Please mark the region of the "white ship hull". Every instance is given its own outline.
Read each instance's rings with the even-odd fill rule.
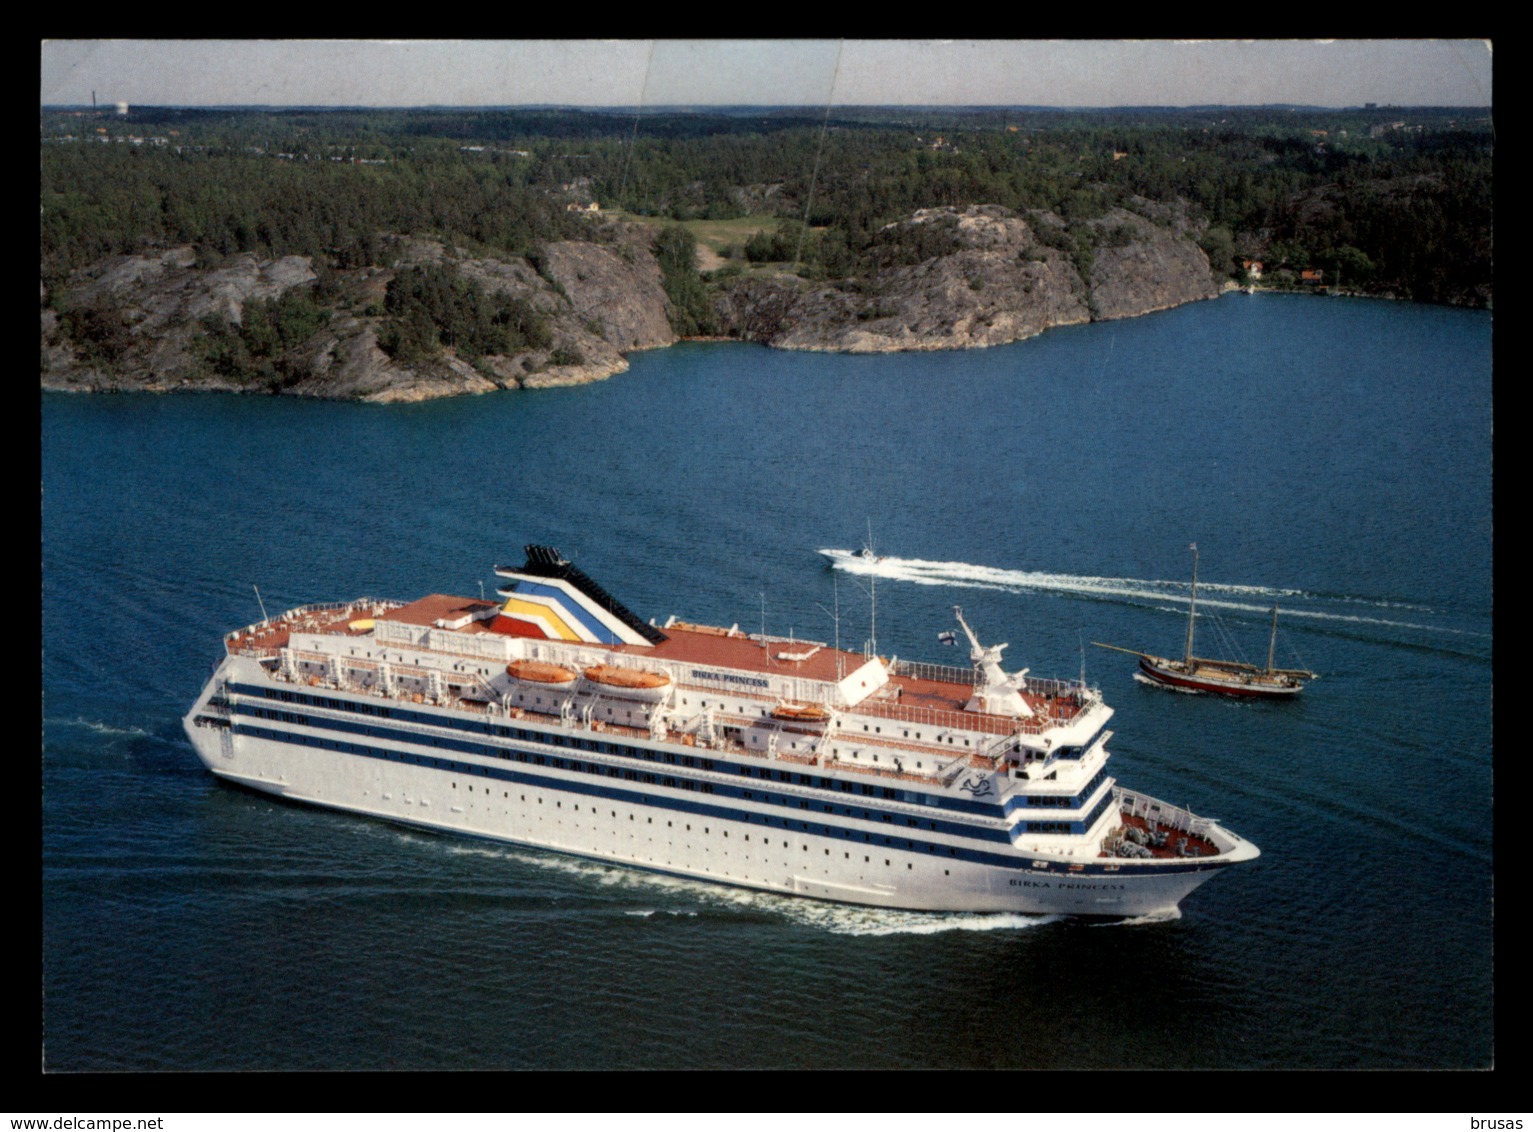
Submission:
[[[345,706],[339,710],[267,700],[261,693],[278,690],[271,671],[248,657],[226,658],[185,722],[200,759],[216,775],[239,785],[292,800],[444,832],[486,838],[704,881],[842,902],[912,910],[1120,916],[1168,913],[1195,888],[1227,865],[1256,855],[1256,849],[1225,831],[1230,851],[1208,861],[1132,860],[1025,853],[1004,842],[974,840],[1002,828],[1002,818],[943,834],[921,829],[929,808],[882,799],[873,807],[831,805],[837,814],[825,815],[825,798],[847,801],[818,787],[773,783],[760,800],[739,797],[740,773],[729,759],[664,775],[634,757],[580,749],[572,759],[569,743],[600,743],[591,732],[528,716],[515,721],[515,741],[486,743],[493,755],[442,747],[463,741],[453,710],[413,707],[414,715],[440,718],[441,725],[364,723],[359,735],[353,707],[377,710],[379,697],[330,687],[287,693]],[[707,753],[694,746],[628,737],[610,748],[701,761]],[[645,764],[654,783],[624,777]]]

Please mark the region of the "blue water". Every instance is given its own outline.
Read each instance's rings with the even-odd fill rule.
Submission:
[[[594,386],[386,407],[223,396],[44,396],[42,408],[44,1060],[50,1070],[645,1067],[1460,1068],[1492,1064],[1492,744],[1491,315],[1363,300],[1238,295],[1135,320],[1067,329],[991,351],[858,358],[698,343],[634,356],[630,372]],[[1123,782],[1217,818],[1261,846],[1264,856],[1193,893],[1178,920],[1112,926],[1035,917],[927,916],[834,906],[679,882],[526,850],[421,834],[256,797],[218,784],[198,765],[178,723],[217,660],[221,634],[271,611],[314,600],[493,592],[495,563],[515,564],[530,541],[554,544],[645,618],[677,616],[860,646],[875,630],[880,653],[961,664],[936,641],[957,604],[986,641],[1009,641],[1009,666],[1099,682],[1116,711],[1113,770]],[[1092,640],[1176,653],[1184,640],[1191,542],[1200,551],[1199,652],[1264,660],[1271,603],[1282,606],[1278,659],[1322,673],[1298,703],[1249,705],[1146,688],[1132,678],[1133,658],[1090,647]],[[877,579],[827,568],[818,547],[860,547],[869,533],[886,560]]]

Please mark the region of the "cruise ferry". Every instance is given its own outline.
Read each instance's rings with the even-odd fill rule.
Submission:
[[[227,782],[288,799],[435,830],[499,840],[692,879],[828,900],[911,910],[1036,913],[1119,917],[1167,914],[1214,873],[1259,856],[1257,847],[1208,818],[1119,785],[1108,771],[1111,710],[1085,681],[1040,679],[1002,669],[1002,645],[984,646],[956,608],[973,666],[945,667],[841,650],[828,644],[678,621],[644,622],[552,547],[529,546],[521,567],[496,567],[499,602],[434,594],[409,603],[370,599],[304,606],[227,634],[222,660],[183,722],[202,763]]]

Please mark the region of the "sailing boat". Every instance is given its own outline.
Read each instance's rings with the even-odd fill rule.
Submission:
[[[1287,669],[1273,667],[1278,607],[1273,603],[1272,630],[1266,667],[1262,668],[1242,661],[1202,658],[1193,654],[1197,585],[1197,548],[1192,544],[1194,559],[1190,607],[1184,655],[1181,659],[1168,658],[1096,642],[1097,646],[1138,655],[1140,673],[1152,682],[1188,691],[1207,692],[1239,697],[1269,699],[1289,699],[1299,695],[1307,681],[1318,678],[1318,674],[1304,669]]]

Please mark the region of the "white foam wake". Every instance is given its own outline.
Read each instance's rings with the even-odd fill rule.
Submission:
[[[152,738],[151,733],[141,728],[132,726],[124,727],[77,717],[69,719],[57,719],[45,720],[44,725],[45,730],[49,727],[78,727],[100,735],[136,738]]]
[[[541,854],[515,846],[453,846],[451,852],[500,858],[577,877],[605,886],[653,896],[662,893],[686,898],[714,907],[775,916],[834,934],[866,936],[905,934],[935,934],[948,931],[1025,930],[1053,922],[1061,917],[1041,915],[960,913],[925,913],[830,903],[794,895],[774,893],[649,872],[642,869],[555,854]],[[650,920],[660,911],[667,916],[696,916],[695,909],[662,910],[646,905],[623,914]]]
[[[872,576],[923,585],[997,590],[1053,592],[1101,600],[1187,604],[1190,600],[1190,582],[1077,575],[1000,568],[974,564],[883,556],[875,559],[852,556],[849,552],[821,550],[837,569],[853,575]],[[1260,615],[1269,611],[1273,602],[1284,598],[1283,617],[1454,633],[1458,630],[1348,612],[1295,606],[1294,601],[1316,602],[1330,600],[1306,591],[1251,584],[1199,582],[1199,606]],[[1345,597],[1347,604],[1361,603],[1379,608],[1420,608],[1396,602]],[[1240,596],[1263,599],[1256,603],[1239,601]]]

